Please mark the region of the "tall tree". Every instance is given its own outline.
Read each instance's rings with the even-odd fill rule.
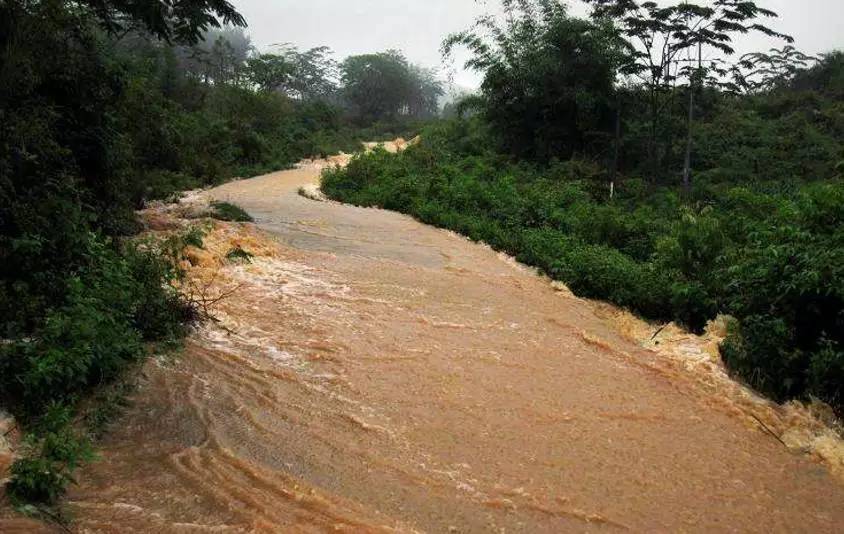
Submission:
[[[375,121],[395,118],[407,111],[407,105],[413,86],[409,63],[400,51],[391,50],[386,52],[348,57],[341,65],[341,75],[344,97],[359,120],[366,121]]]
[[[756,52],[743,55],[738,63],[732,71],[733,75],[734,89],[751,93],[770,91],[779,87],[783,87],[798,74],[806,70],[815,63],[819,61],[817,57],[806,55],[789,44],[779,49],[773,48],[766,52]]]
[[[519,156],[538,159],[566,158],[583,149],[593,131],[608,131],[608,114],[613,96],[615,72],[623,51],[611,25],[569,17],[563,4],[555,0],[504,0],[505,15],[503,26],[493,17],[481,17],[470,30],[449,36],[443,44],[443,53],[447,58],[459,46],[467,48],[472,55],[465,66],[484,74],[481,103],[483,114],[501,136],[501,147]]]
[[[261,54],[252,58],[247,61],[247,77],[251,83],[258,87],[261,91],[270,92],[284,90],[288,87],[290,79],[294,72],[295,67],[286,57],[276,54]]]
[[[657,152],[656,139],[662,113],[671,101],[676,84],[685,79],[688,87],[689,99],[687,122],[687,142],[683,175],[683,182],[687,190],[690,185],[690,161],[694,112],[694,96],[710,73],[722,62],[722,57],[734,54],[731,44],[734,35],[756,32],[790,41],[791,37],[777,32],[757,21],[763,17],[771,18],[777,16],[775,12],[757,6],[756,2],[744,0],[716,0],[705,6],[685,1],[679,4],[663,6],[654,1],[640,2],[633,0],[586,0],[593,8],[592,16],[597,19],[611,20],[615,23],[633,51],[630,62],[621,70],[640,79],[648,92],[650,119],[650,131],[648,150],[652,173],[656,174],[660,158]]]
[[[238,84],[242,81],[247,60],[254,52],[254,48],[248,35],[239,27],[226,27],[222,28],[212,28],[205,31],[200,41],[195,44],[179,47],[183,50],[179,54],[183,59],[183,67],[205,82],[219,85]]]
[[[250,80],[264,90],[276,90],[284,93],[291,98],[302,101],[323,100],[330,100],[336,92],[337,86],[336,80],[338,67],[332,56],[330,47],[317,47],[301,52],[295,47],[286,43],[282,45],[275,45],[279,49],[276,53],[257,56],[249,61]]]
[[[429,118],[435,116],[439,110],[439,98],[445,94],[442,82],[437,79],[436,72],[432,69],[425,68],[415,65],[410,65],[409,72],[411,80],[411,88],[408,97],[408,113],[411,117],[418,118]]]
[[[301,52],[294,49],[288,54],[288,58],[294,65],[289,88],[294,97],[304,101],[329,99],[337,90],[338,65],[332,56],[332,50],[326,46],[320,46]]]

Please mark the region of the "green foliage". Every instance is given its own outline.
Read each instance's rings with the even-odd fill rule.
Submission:
[[[458,46],[466,46],[473,56],[466,65],[484,74],[480,104],[483,115],[496,133],[501,148],[518,156],[546,161],[553,158],[568,159],[574,152],[581,152],[591,144],[602,140],[594,135],[601,129],[606,129],[610,118],[609,104],[613,97],[613,82],[617,65],[621,60],[620,42],[611,27],[569,17],[563,5],[553,0],[504,1],[506,25],[500,28],[493,18],[485,17],[480,19],[473,30],[449,36],[444,45],[445,54],[450,54]]]
[[[76,410],[116,382],[148,353],[146,343],[177,339],[198,314],[174,289],[185,246],[202,247],[202,230],[197,228],[159,243],[134,244],[128,237],[140,230],[133,211],[152,199],[170,199],[178,191],[217,184],[234,177],[284,169],[302,158],[355,150],[363,138],[413,126],[398,120],[360,132],[347,118],[336,95],[334,62],[324,46],[303,52],[287,49],[282,58],[256,57],[240,14],[225,0],[181,0],[177,2],[119,1],[42,2],[14,0],[0,3],[0,403],[11,410],[31,436],[31,455],[16,462],[9,492],[18,499],[52,503],[70,481],[73,468],[87,457],[84,426],[93,432],[109,417],[107,409],[83,421]],[[226,220],[252,220],[234,204],[218,203],[213,206],[215,215]],[[56,405],[70,413],[64,422],[45,423]],[[432,82],[406,64],[415,81]]]
[[[234,176],[254,175],[285,168],[306,157],[316,157],[356,149],[361,136],[344,124],[339,110],[322,102],[295,102],[281,94],[258,92],[238,87],[202,87],[198,89],[206,103],[203,108],[193,111],[186,109],[182,103],[161,98],[157,73],[149,77],[135,78],[121,101],[121,113],[125,130],[131,142],[133,159],[132,204],[136,206],[148,199],[166,198],[176,191],[220,183]]]
[[[827,179],[835,176],[835,165],[842,155],[840,139],[844,132],[844,109],[841,104],[817,94],[805,93],[778,93],[769,95],[738,99],[734,97],[719,97],[709,118],[698,124],[695,161],[699,169],[698,178],[708,181],[741,181],[770,180],[785,181],[800,177],[811,179]]]
[[[72,480],[72,472],[81,463],[92,458],[88,440],[71,421],[75,406],[94,391],[119,379],[129,365],[140,360],[146,353],[141,342],[166,339],[181,335],[185,324],[193,318],[193,311],[169,283],[178,274],[173,263],[164,254],[127,245],[121,247],[92,233],[86,241],[83,256],[86,262],[68,280],[63,304],[49,310],[36,328],[24,336],[11,339],[0,348],[0,400],[12,409],[31,434],[31,454],[15,462],[7,489],[15,501],[51,504]],[[94,434],[108,414],[100,409],[96,418],[85,422]]]
[[[262,54],[247,60],[248,79],[264,91],[280,91],[290,97],[303,101],[328,100],[337,90],[335,80],[338,68],[336,63],[331,57],[331,50],[325,46],[313,48],[303,52],[289,45],[285,45],[278,54]]]
[[[212,211],[211,216],[216,219],[225,221],[242,222],[253,222],[254,220],[248,213],[238,206],[229,202],[217,201],[213,201],[211,204]]]
[[[248,75],[251,82],[257,86],[263,91],[270,92],[283,88],[289,83],[294,71],[294,66],[288,59],[280,55],[274,54],[264,54],[249,59],[247,63]]]
[[[185,327],[196,319],[195,313],[171,283],[181,277],[183,273],[177,267],[178,262],[174,256],[160,251],[143,250],[134,246],[124,246],[122,252],[128,267],[128,275],[132,281],[132,295],[133,303],[132,326],[140,332],[143,341],[167,341],[180,338],[185,332]],[[190,244],[202,248],[201,233],[192,230],[186,233],[179,250]]]
[[[48,310],[39,326],[25,335],[4,344],[0,350],[0,395],[5,404],[16,407],[16,412],[24,417],[37,418],[54,402],[70,404],[95,386],[112,381],[130,363],[138,360],[143,354],[142,339],[156,340],[179,333],[180,325],[191,317],[190,311],[167,282],[175,276],[173,268],[163,257],[128,247],[123,253],[105,239],[90,235],[85,246],[86,264],[66,280],[64,303]]]
[[[636,98],[642,102],[647,110],[647,152],[650,172],[655,178],[671,149],[662,134],[678,128],[677,116],[672,116],[678,94],[688,103],[685,110],[683,160],[682,182],[687,193],[690,188],[695,116],[697,95],[706,87],[716,87],[737,92],[752,85],[741,68],[755,69],[761,58],[754,59],[752,54],[744,56],[737,65],[727,66],[724,57],[734,54],[732,40],[734,36],[756,32],[791,43],[794,39],[761,23],[762,18],[775,18],[778,14],[747,0],[717,0],[700,4],[687,1],[681,3],[626,0],[586,0],[593,8],[591,19],[612,24],[623,43],[624,57],[617,72],[638,84]],[[617,157],[621,141],[621,91],[617,103],[616,140],[614,170],[618,165]],[[733,81],[726,81],[728,74],[732,74]],[[760,65],[758,70],[769,70]]]
[[[35,503],[51,505],[61,496],[68,485],[74,482],[72,472],[82,463],[92,460],[94,456],[90,441],[72,428],[72,410],[65,405],[54,402],[33,427],[36,433],[28,435],[26,442],[34,454],[17,460],[11,467],[11,478],[6,487],[8,494],[16,504]]]
[[[87,8],[97,16],[100,24],[110,32],[117,33],[130,29],[137,24],[141,24],[154,35],[165,40],[174,39],[180,41],[197,42],[208,28],[219,28],[223,24],[237,26],[246,26],[246,21],[236,10],[233,5],[225,0],[180,0],[171,4],[150,0],[129,1],[121,0],[83,0],[77,3]]]
[[[790,86],[794,89],[800,91],[815,91],[839,100],[844,97],[844,51],[838,50],[822,55],[821,61],[807,70],[796,72],[790,82]]]
[[[726,303],[742,321],[725,346],[724,357],[726,362],[759,389],[779,399],[810,394],[840,407],[842,400],[842,369],[844,365],[844,292],[841,287],[844,276],[844,236],[841,214],[844,210],[844,189],[840,183],[808,186],[800,193],[790,216],[779,218],[775,224],[753,231],[744,246],[731,251],[724,273],[728,278]]]
[[[438,99],[444,92],[441,84],[434,76],[433,72],[410,64],[400,51],[391,50],[386,52],[348,57],[340,66],[343,86],[342,94],[350,105],[353,116],[360,122],[369,123],[385,120],[393,120],[402,115],[406,115],[415,118],[422,118],[434,116],[438,109]]]
[[[0,202],[0,402],[14,413],[29,435],[28,455],[15,462],[8,488],[13,500],[52,503],[72,480],[72,470],[91,456],[88,440],[74,418],[79,402],[120,377],[127,367],[146,355],[143,343],[179,336],[194,314],[170,284],[178,274],[175,261],[160,253],[133,245],[122,236],[137,230],[132,209],[154,194],[165,195],[177,188],[198,183],[174,147],[183,146],[191,116],[164,95],[165,82],[139,58],[122,58],[111,40],[95,28],[101,22],[113,30],[118,11],[133,18],[139,13],[109,4],[93,11],[85,1],[72,8],[61,2],[4,2],[0,10]],[[172,15],[183,27],[176,32],[189,32],[208,25],[206,8],[220,15],[231,6],[194,2],[195,11]]]
[[[93,457],[89,444],[72,434],[71,430],[65,429],[57,433],[49,432],[43,438],[40,452],[35,456],[16,461],[11,468],[11,478],[7,486],[8,493],[14,502],[21,503],[37,502],[36,503],[52,504],[63,494],[67,486],[74,481],[71,474],[83,462],[90,461]]]

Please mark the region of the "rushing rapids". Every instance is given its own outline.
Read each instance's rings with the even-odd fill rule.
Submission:
[[[695,340],[671,326],[652,339],[653,327],[611,308],[579,299],[492,250],[394,213],[311,200],[313,188],[323,165],[333,162],[308,162],[296,169],[233,183],[191,196],[180,205],[153,208],[146,215],[158,225],[185,224],[184,214],[211,198],[235,202],[256,217],[257,225],[213,223],[202,248],[189,253],[191,282],[211,295],[225,295],[212,307],[214,318],[191,335],[181,356],[150,360],[130,409],[100,446],[101,460],[84,468],[64,503],[78,532],[243,532],[312,531],[550,532],[600,530],[667,531],[837,531],[844,522],[841,440],[811,414],[767,403],[731,381],[707,351],[718,339]],[[226,253],[237,245],[255,256],[251,263],[226,261]]]

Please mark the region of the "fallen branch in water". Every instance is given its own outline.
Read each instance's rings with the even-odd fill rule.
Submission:
[[[664,329],[668,327],[670,323],[666,323],[657,330],[653,335],[650,340],[653,341]]]
[[[749,415],[754,418],[765,430],[785,447],[788,448],[787,444],[763,422],[754,414]]]
[[[3,435],[4,438],[8,436],[11,432],[18,428],[18,425],[15,421]]]
[[[200,319],[205,320],[210,320],[218,324],[222,322],[211,313],[211,308],[222,301],[230,297],[243,287],[243,283],[237,285],[221,292],[215,296],[209,295],[220,271],[216,270],[210,280],[201,285],[196,284],[193,280],[187,280],[188,290],[186,297],[188,304],[195,312]]]

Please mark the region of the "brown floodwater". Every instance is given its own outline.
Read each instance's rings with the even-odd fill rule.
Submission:
[[[192,276],[211,291],[232,293],[212,308],[216,318],[191,335],[183,355],[149,361],[131,407],[100,446],[101,460],[82,469],[65,502],[76,532],[508,532],[631,531],[839,532],[844,524],[844,487],[825,464],[808,455],[791,451],[762,428],[750,423],[739,405],[664,355],[632,341],[593,304],[556,289],[542,277],[485,247],[395,213],[304,199],[296,190],[319,179],[319,163],[229,184],[198,196],[234,201],[256,217],[257,226],[217,223],[206,239],[206,250],[194,252]],[[220,260],[234,244],[256,254],[251,264],[234,264]]]

